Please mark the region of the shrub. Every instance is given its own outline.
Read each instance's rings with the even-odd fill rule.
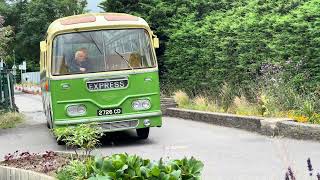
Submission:
[[[207,110],[208,108],[208,101],[209,103],[208,99],[202,96],[198,96],[194,98],[193,101],[195,108],[195,109],[200,110]]]
[[[244,96],[240,96],[242,97],[236,97],[233,102],[233,106],[231,111],[230,112],[240,115],[262,115],[260,111],[258,110],[260,109],[258,105],[256,104],[249,103]]]
[[[187,180],[191,179],[195,180],[200,179],[203,166],[202,162],[192,157],[190,159],[186,158],[179,160],[174,160],[165,162],[161,159],[156,162],[152,162],[148,159],[144,159],[136,155],[130,155],[126,154],[115,154],[111,156],[103,157],[96,156],[93,161],[92,157],[83,162],[78,160],[74,160],[64,167],[59,169],[57,175],[58,180],[77,179],[101,180],[100,179],[106,180],[110,179],[111,180],[121,179],[125,180],[134,179],[159,179],[182,180]]]
[[[0,129],[12,128],[16,126],[19,123],[23,122],[24,118],[25,117],[21,114],[16,112],[2,112],[4,113],[0,113]]]
[[[56,177],[60,180],[82,180],[88,178],[88,173],[86,165],[82,162],[78,160],[71,160],[69,164],[59,169]]]
[[[54,129],[54,133],[57,138],[58,141],[63,141],[67,144],[66,145],[71,147],[75,149],[74,150],[79,160],[80,156],[77,152],[77,148],[84,150],[84,157],[86,158],[91,155],[90,154],[93,149],[99,144],[99,140],[103,135],[102,128],[100,127],[95,123],[90,123],[92,124],[81,124],[76,126],[64,127],[56,128]]]
[[[235,97],[236,97],[236,93],[235,93],[233,88],[229,85],[225,83],[222,87],[220,94],[221,103],[220,101],[220,103],[224,111],[227,112],[232,105]]]
[[[181,160],[176,160],[165,162],[161,159],[157,162],[152,162],[148,159],[144,159],[136,155],[120,154],[116,154],[104,158],[100,157],[96,157],[94,165],[92,167],[93,176],[89,180],[106,179],[170,179],[175,180],[200,179],[202,168],[203,170],[203,163],[193,157],[189,159],[185,158]]]
[[[174,99],[176,103],[177,103],[179,107],[184,107],[190,103],[190,100],[188,95],[184,92],[180,90],[174,93]]]

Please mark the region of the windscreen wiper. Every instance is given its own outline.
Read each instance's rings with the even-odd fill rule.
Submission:
[[[93,38],[91,34],[90,33],[91,32],[86,32],[88,33],[89,33],[89,34],[90,38],[89,39],[86,35],[82,34],[84,32],[81,32],[77,29],[73,29],[80,34],[82,36],[94,43],[94,44],[100,53],[103,54],[101,50],[94,39]]]
[[[93,38],[91,34],[90,33],[89,31],[89,35],[91,39],[91,40],[95,45],[97,49],[98,49],[101,54],[103,54],[99,47],[98,46],[96,42]]]
[[[115,50],[114,50],[127,64],[131,69],[131,70],[135,70],[134,69],[130,64],[129,62],[125,57]]]

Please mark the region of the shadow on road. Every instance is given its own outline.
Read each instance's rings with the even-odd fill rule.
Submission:
[[[119,147],[130,146],[139,146],[148,144],[154,144],[154,142],[150,139],[142,140],[138,138],[134,130],[130,130],[128,131],[110,132],[106,133],[102,139],[100,140],[101,146],[99,147],[111,147],[115,146]]]
[[[106,133],[100,140],[100,146],[97,148],[102,148],[121,147],[138,146],[149,145],[154,144],[154,142],[150,139],[143,140],[138,138],[136,135],[135,131],[131,130],[127,130],[129,131],[110,132]],[[65,144],[61,144],[60,146],[65,146]]]

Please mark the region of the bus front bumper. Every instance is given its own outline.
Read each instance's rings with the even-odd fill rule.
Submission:
[[[87,118],[74,120],[70,119],[55,120],[54,123],[55,126],[64,126],[82,124],[91,123],[95,122],[99,124],[113,124],[117,123],[133,121],[137,121],[137,125],[133,127],[123,128],[126,129],[131,129],[142,128],[146,127],[144,124],[144,120],[149,119],[150,123],[149,127],[153,127],[155,126],[159,127],[162,126],[161,115],[162,115],[161,111],[157,111],[155,112],[150,112],[138,114],[133,114],[117,116],[107,116],[91,118]]]

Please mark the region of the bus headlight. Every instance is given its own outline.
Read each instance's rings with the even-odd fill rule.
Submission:
[[[66,110],[68,115],[71,116],[81,116],[86,114],[86,107],[83,105],[70,105],[66,108],[68,109]]]
[[[146,99],[142,100],[136,100],[132,102],[132,108],[135,110],[145,110],[150,109],[151,105],[151,104],[150,100]]]

